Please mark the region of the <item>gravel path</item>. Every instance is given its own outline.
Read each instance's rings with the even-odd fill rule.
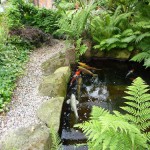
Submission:
[[[22,78],[21,77],[17,83],[17,87],[14,93],[12,100],[10,111],[4,116],[0,116],[0,140],[5,135],[7,131],[15,129],[22,127],[26,127],[34,123],[38,123],[40,122],[36,116],[36,111],[43,102],[49,99],[49,97],[40,96],[38,93],[38,88],[42,78],[42,75],[41,64],[51,57],[53,57],[53,56],[64,48],[64,43],[65,42],[61,41],[59,42],[53,46],[44,47],[34,50],[30,57],[30,59],[27,65],[25,74]]]

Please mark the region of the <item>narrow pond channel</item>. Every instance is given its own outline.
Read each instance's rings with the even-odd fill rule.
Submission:
[[[80,96],[79,103],[77,106],[77,109],[79,117],[78,119],[75,118],[75,114],[74,113],[71,109],[70,104],[67,104],[67,99],[70,99],[71,93],[75,94],[76,98],[78,97],[77,88],[77,82],[74,82],[71,88],[68,84],[68,90],[66,98],[66,100],[64,103],[62,113],[60,131],[60,135],[63,145],[63,149],[66,150],[87,150],[86,142],[86,138],[80,130],[73,128],[74,124],[78,123],[82,123],[83,121],[87,121],[89,118],[92,106],[98,106],[109,110],[110,112],[114,110],[117,110],[121,112],[121,110],[119,107],[124,105],[124,101],[123,96],[125,96],[124,92],[127,86],[131,84],[134,79],[139,76],[146,81],[147,84],[150,84],[150,70],[145,70],[145,68],[138,64],[113,60],[109,60],[103,59],[105,60],[91,60],[91,62],[87,64],[102,70],[92,70],[93,74],[98,74],[98,76],[94,77],[90,75],[84,74],[82,74],[82,79],[83,83],[81,85],[81,92]],[[77,68],[77,66],[73,66],[72,69],[72,76],[73,76]],[[127,73],[132,70],[133,69],[134,69],[133,73],[126,77]],[[80,146],[76,148],[76,144],[82,144],[80,143],[85,143],[85,145]]]

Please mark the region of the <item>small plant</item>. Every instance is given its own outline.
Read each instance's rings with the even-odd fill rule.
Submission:
[[[49,150],[62,150],[62,146],[61,141],[59,136],[56,132],[52,126],[50,129],[51,140],[52,138],[51,149]]]
[[[75,49],[76,53],[76,61],[79,61],[79,57],[83,55],[86,51],[88,48],[86,45],[81,43],[82,41],[81,37],[80,39],[77,40],[76,43]]]
[[[127,112],[126,117],[127,118],[129,122],[131,122],[137,126],[141,131],[147,134],[150,134],[149,130],[150,130],[150,94],[147,92],[150,90],[149,85],[145,85],[147,84],[139,77],[138,76],[133,82],[131,86],[128,86],[128,91],[124,91],[129,95],[125,97],[124,98],[128,101],[124,103],[128,106],[122,107],[121,108]],[[147,133],[148,131],[149,133]]]
[[[4,110],[7,110],[7,104],[10,102],[13,91],[15,87],[15,82],[17,78],[17,77],[21,75],[23,71],[23,64],[26,62],[28,57],[29,51],[31,49],[31,45],[23,41],[18,37],[9,37],[5,42],[0,45],[0,112]]]

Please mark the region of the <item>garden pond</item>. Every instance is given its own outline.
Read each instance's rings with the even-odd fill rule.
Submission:
[[[143,66],[139,64],[123,61],[103,59],[100,60],[94,59],[87,64],[95,68],[102,69],[100,70],[92,70],[93,74],[98,74],[98,76],[93,76],[85,74],[82,74],[82,80],[80,98],[79,100],[78,95],[78,83],[75,81],[72,86],[68,85],[68,90],[67,94],[66,99],[63,106],[61,120],[60,131],[60,135],[64,150],[70,150],[75,149],[80,150],[84,150],[88,149],[86,145],[86,137],[83,134],[79,129],[72,127],[77,123],[81,123],[89,119],[92,106],[98,106],[106,109],[110,111],[117,110],[124,114],[124,112],[119,108],[124,105],[125,98],[124,100],[123,96],[127,95],[125,93],[126,87],[130,85],[135,78],[139,76],[144,79],[147,84],[150,84],[150,79],[149,81],[150,74],[150,70],[143,68]],[[74,113],[71,109],[70,104],[67,104],[67,100],[70,99],[72,92],[76,97],[79,102],[77,105],[77,110],[79,118],[77,120]],[[77,68],[77,64],[72,67],[72,78]],[[85,145],[81,145],[77,147],[74,145],[80,144],[85,142]]]

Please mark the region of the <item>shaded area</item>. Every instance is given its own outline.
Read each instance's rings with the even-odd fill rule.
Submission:
[[[146,70],[142,67],[136,64],[130,64],[130,63],[113,60],[107,60],[103,59],[105,60],[93,60],[88,64],[90,65],[103,70],[99,70],[91,71],[98,75],[97,77],[93,77],[89,75],[82,74],[83,83],[81,89],[81,97],[77,106],[78,110],[79,118],[80,119],[76,120],[73,110],[72,112],[70,106],[65,101],[62,112],[62,118],[60,130],[61,135],[61,139],[63,143],[64,147],[62,147],[66,150],[70,148],[70,150],[74,149],[73,145],[84,143],[86,143],[86,138],[82,133],[80,130],[73,128],[74,124],[79,123],[83,123],[81,122],[86,121],[89,119],[92,106],[98,106],[106,109],[112,112],[113,110],[117,110],[123,113],[123,112],[119,107],[124,105],[124,101],[123,96],[125,96],[124,92],[127,86],[131,84],[134,79],[138,76],[142,77],[147,83],[148,85],[150,81],[149,80],[150,70]],[[75,83],[70,87],[68,87],[68,93],[66,99],[66,100],[70,98],[71,93],[74,93],[78,98],[77,86],[77,82],[73,82]],[[133,73],[126,77],[127,73],[132,69],[134,69]],[[72,69],[72,74],[73,76],[77,66],[73,66]],[[88,147],[84,147],[85,150]],[[79,148],[74,148],[77,149]]]

